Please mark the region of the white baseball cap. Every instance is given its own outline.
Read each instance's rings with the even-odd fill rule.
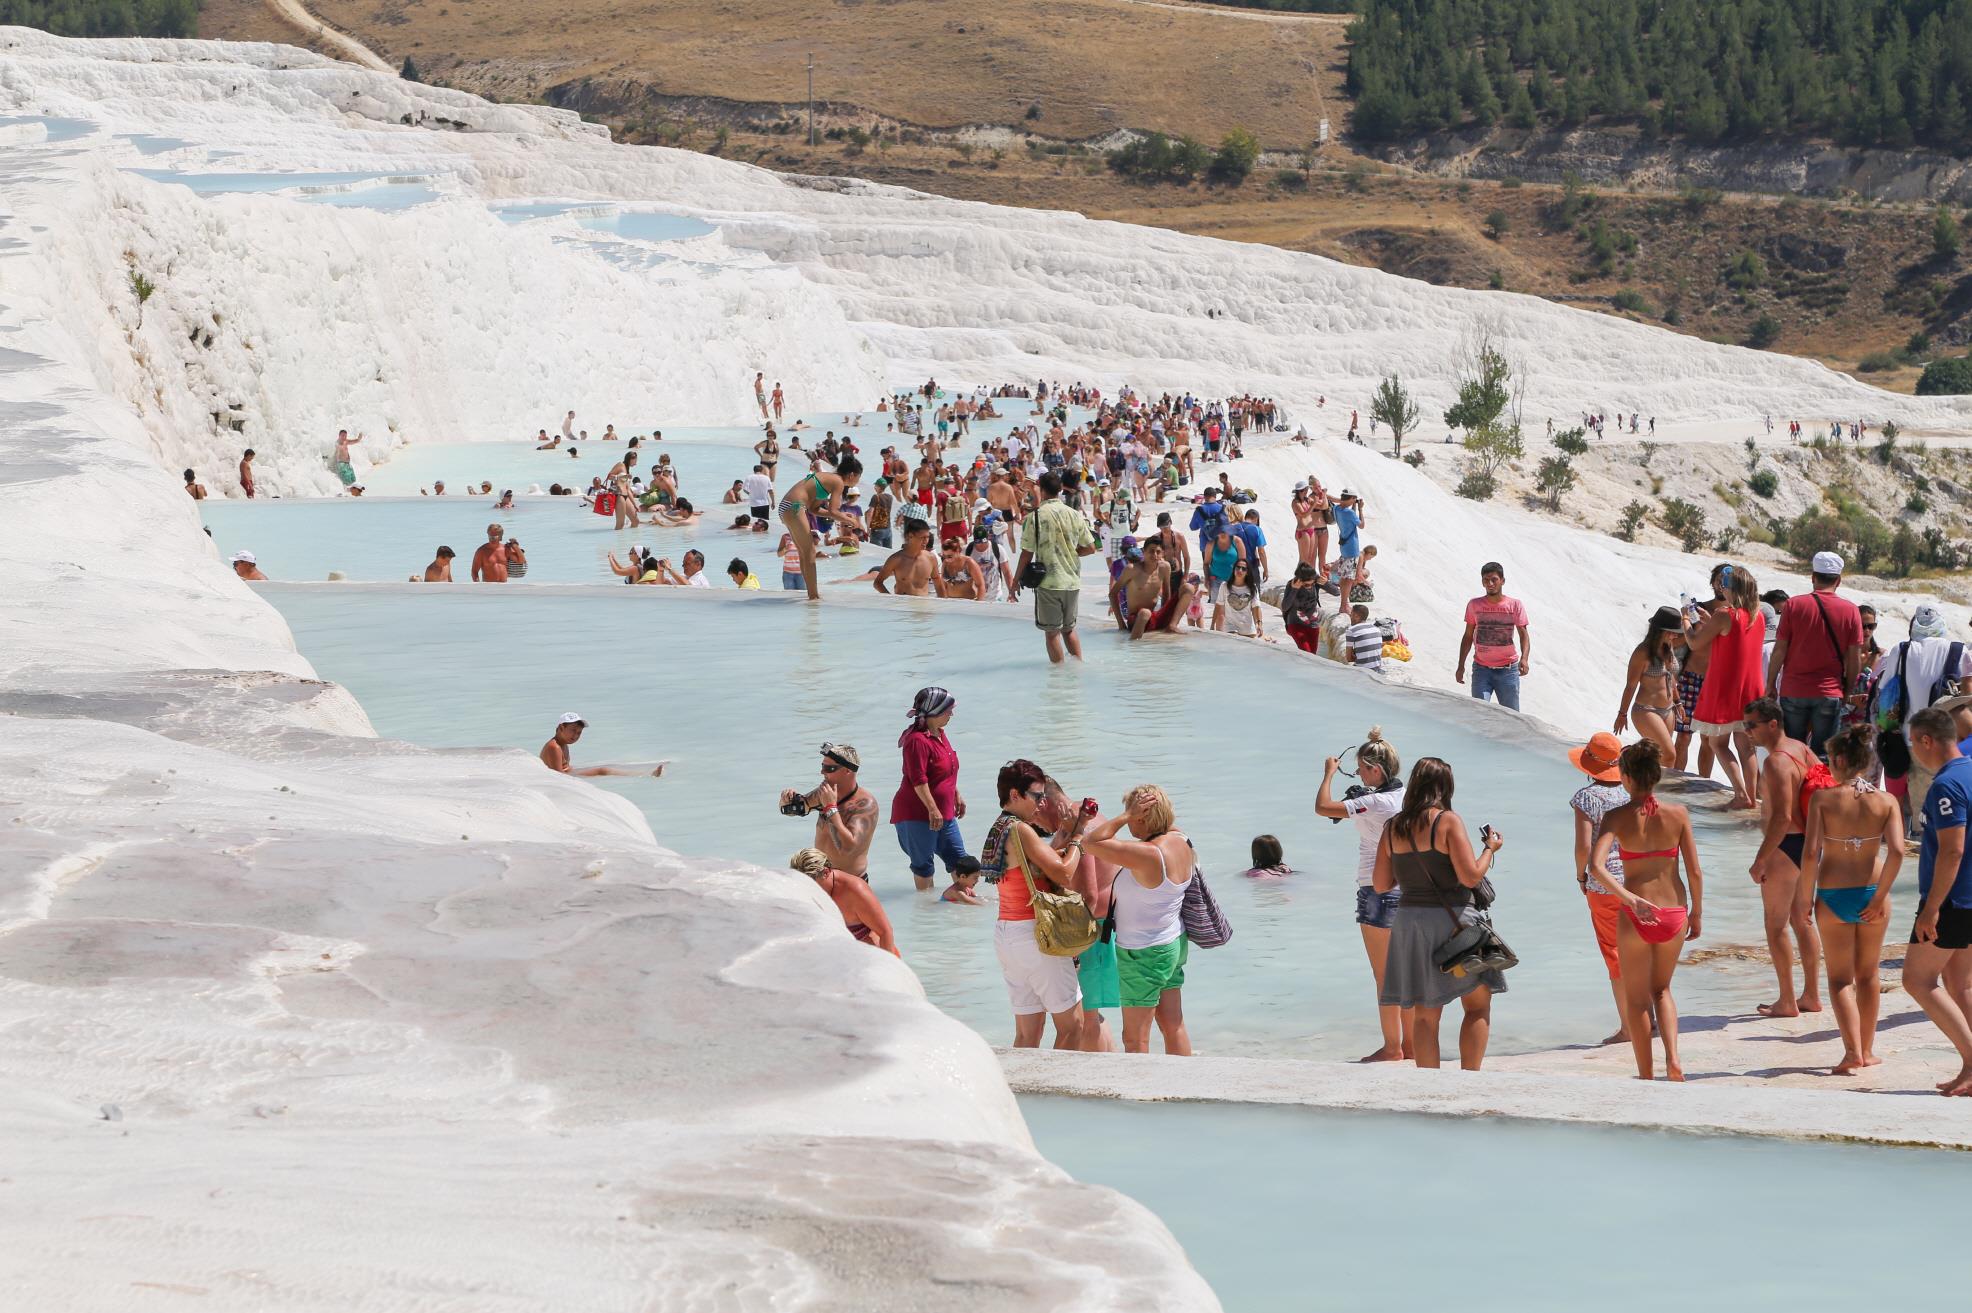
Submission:
[[[558,725],[581,725],[586,726],[586,721],[579,713],[569,712],[561,715],[558,721]]]
[[[243,550],[234,554],[231,559],[232,563],[236,564],[240,563],[257,564],[257,559],[254,552]]]
[[[1813,573],[1825,575],[1839,575],[1843,573],[1845,563],[1840,555],[1832,551],[1822,551],[1814,554],[1811,564]]]

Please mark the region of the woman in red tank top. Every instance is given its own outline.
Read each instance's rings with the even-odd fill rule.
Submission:
[[[1764,695],[1763,646],[1766,628],[1754,576],[1742,566],[1724,564],[1714,569],[1713,586],[1725,603],[1687,632],[1692,651],[1710,651],[1710,661],[1693,715],[1694,728],[1711,743],[1735,792],[1729,808],[1748,811],[1758,806],[1754,745],[1745,728],[1745,706]]]

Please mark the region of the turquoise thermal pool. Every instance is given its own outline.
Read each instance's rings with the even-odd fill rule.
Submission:
[[[1195,1105],[1023,1097],[1020,1104],[1040,1152],[1080,1179],[1121,1189],[1159,1214],[1231,1313],[1410,1313],[1440,1306],[1480,1313],[1653,1313],[1668,1306],[1817,1313],[1876,1306],[1866,1292],[1878,1286],[1909,1307],[1950,1307],[1963,1299],[1964,1278],[1946,1236],[1963,1214],[1962,1163],[1933,1151],[1693,1136],[1500,1119],[1468,1120],[1234,1104]]]
[[[816,782],[817,746],[827,738],[856,743],[866,762],[862,780],[886,810],[898,779],[896,742],[914,688],[936,682],[959,698],[951,733],[961,754],[968,848],[976,849],[993,815],[993,773],[1014,755],[1035,758],[1071,790],[1113,804],[1127,786],[1153,780],[1166,786],[1237,931],[1228,947],[1194,955],[1185,1005],[1201,1053],[1351,1058],[1374,1046],[1373,990],[1353,914],[1356,831],[1312,815],[1321,762],[1379,724],[1405,760],[1440,754],[1459,771],[1458,810],[1505,833],[1498,925],[1524,961],[1495,1010],[1494,1050],[1519,1051],[1597,1040],[1611,1025],[1608,987],[1573,876],[1568,799],[1581,780],[1559,751],[1501,742],[1507,722],[1462,700],[1389,690],[1329,663],[1206,636],[1128,644],[1100,628],[1099,602],[1085,596],[1087,664],[1050,670],[1025,610],[923,600],[812,607],[785,595],[678,594],[678,590],[512,586],[504,590],[262,584],[321,675],[351,688],[381,733],[428,745],[538,750],[565,709],[589,718],[577,763],[672,759],[665,778],[596,781],[642,807],[660,843],[688,854],[742,858],[775,869],[811,838],[812,823],[778,815],[777,790]],[[998,1043],[1010,1038],[1009,1014],[991,943],[992,905],[965,908],[916,893],[887,824],[873,845],[872,880],[895,921],[901,945],[931,999]],[[1705,945],[1758,941],[1758,905],[1744,871],[1756,841],[1750,826],[1695,813],[1709,880]],[[1765,981],[1696,963],[1679,973],[1679,994],[1690,1016],[1750,1009]],[[1278,834],[1297,873],[1282,881],[1244,879],[1252,836]]]

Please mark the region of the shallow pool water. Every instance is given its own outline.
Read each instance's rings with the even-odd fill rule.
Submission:
[[[1225,1104],[1157,1104],[1026,1096],[1019,1101],[1040,1151],[1079,1179],[1116,1187],[1158,1212],[1231,1313],[1411,1313],[1436,1307],[1486,1313],[1654,1312],[1665,1307],[1795,1313],[1877,1307],[1951,1307],[1964,1299],[1964,1275],[1949,1257],[1962,1212],[1964,1157],[1933,1151],[1694,1136],[1495,1119],[1454,1119]]]
[[[345,208],[360,208],[388,212],[402,211],[440,199],[441,195],[437,188],[426,182],[394,181],[375,186],[324,191],[299,197],[305,202]]]
[[[132,169],[128,171],[151,180],[184,186],[201,195],[276,192],[308,187],[347,187],[359,183],[381,182],[389,178],[388,174],[361,172],[191,172],[165,169]]]
[[[618,211],[609,214],[592,216],[581,220],[581,226],[586,229],[644,242],[663,242],[708,235],[716,231],[716,225],[700,219],[669,213],[646,211]]]
[[[96,131],[96,125],[91,121],[64,117],[43,115],[21,115],[17,116],[0,116],[0,126],[19,124],[38,123],[44,126],[46,144],[57,144],[79,139]]]
[[[857,744],[885,820],[898,779],[897,739],[914,689],[935,682],[955,693],[968,844],[976,848],[993,816],[993,772],[1015,755],[1037,759],[1071,790],[1113,804],[1127,787],[1150,780],[1166,786],[1237,929],[1230,946],[1194,955],[1185,996],[1195,1044],[1201,1052],[1352,1058],[1374,1046],[1373,990],[1353,914],[1356,831],[1312,815],[1321,758],[1354,744],[1376,722],[1405,759],[1440,754],[1459,771],[1459,810],[1505,832],[1497,922],[1523,960],[1495,1011],[1495,1049],[1524,1050],[1597,1039],[1611,1024],[1607,983],[1574,879],[1568,799],[1581,780],[1560,753],[1501,743],[1501,721],[1461,700],[1388,690],[1331,663],[1204,636],[1127,644],[1103,627],[1099,605],[1085,592],[1086,664],[1049,669],[1025,611],[993,617],[972,604],[910,601],[815,607],[781,596],[692,595],[650,589],[508,590],[267,586],[319,672],[352,688],[382,733],[430,745],[540,748],[560,711],[578,710],[591,721],[577,763],[672,758],[665,779],[599,781],[642,807],[661,843],[689,854],[741,857],[775,868],[811,839],[812,823],[778,816],[777,790],[816,782],[817,746],[827,738]],[[915,891],[887,825],[873,847],[872,879],[931,998],[999,1043],[1010,1038],[1010,1019],[990,941],[992,908],[951,905]],[[1706,905],[1709,944],[1757,940],[1757,905],[1742,873],[1756,843],[1749,825],[1699,814],[1699,845],[1715,874]],[[1747,1010],[1765,985],[1693,963],[1679,973],[1679,991],[1690,1013]],[[1244,879],[1252,836],[1277,834],[1298,873],[1284,881]]]
[[[379,498],[293,501],[208,501],[201,506],[204,521],[224,557],[242,549],[254,552],[263,572],[273,580],[324,581],[333,570],[354,581],[402,582],[414,573],[420,576],[441,544],[456,552],[454,579],[467,581],[469,558],[495,521],[528,552],[531,583],[621,583],[607,565],[611,551],[622,561],[631,545],[642,545],[675,562],[691,547],[705,552],[714,584],[729,586],[721,571],[734,557],[745,559],[767,588],[780,588],[779,521],[771,520],[768,533],[734,532],[728,527],[741,507],[717,505],[710,520],[679,528],[614,528],[613,517],[597,516],[574,497],[519,497],[512,509],[494,510],[494,497],[448,495],[444,497]],[[846,557],[831,554],[817,562],[821,580],[846,579],[883,561],[881,548]]]
[[[149,134],[125,134],[122,139],[130,141],[144,155],[153,156],[188,147],[194,143],[185,139]]]

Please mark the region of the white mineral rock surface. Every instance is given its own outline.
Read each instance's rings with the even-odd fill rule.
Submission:
[[[239,400],[264,434],[272,485],[311,479],[304,436],[346,399],[420,423],[420,396],[488,420],[542,378],[593,389],[641,358],[653,395],[722,397],[756,352],[779,351],[788,377],[870,391],[880,358],[844,327],[837,301],[790,270],[718,271],[666,291],[583,271],[546,238],[467,219],[463,202],[426,216],[341,215],[256,196],[208,200],[118,171],[129,148],[111,133],[188,128],[291,163],[333,150],[375,163],[371,137],[452,143],[437,132],[383,126],[415,103],[497,133],[515,160],[593,143],[575,124],[372,76],[274,47],[65,42],[0,32],[0,113],[87,117],[96,131],[65,142],[39,122],[9,124],[0,162],[0,1122],[9,1148],[0,1186],[0,1283],[8,1308],[127,1310],[167,1297],[225,1309],[1212,1309],[1218,1306],[1157,1219],[1112,1191],[1078,1184],[1036,1156],[988,1047],[928,1004],[908,967],[846,938],[832,906],[799,875],[672,857],[630,805],[512,752],[435,752],[377,740],[353,698],[315,679],[278,616],[218,561],[175,474],[181,461],[213,465],[240,435],[215,433],[206,400]],[[139,330],[125,251],[158,279]],[[453,347],[484,358],[455,373]]]

